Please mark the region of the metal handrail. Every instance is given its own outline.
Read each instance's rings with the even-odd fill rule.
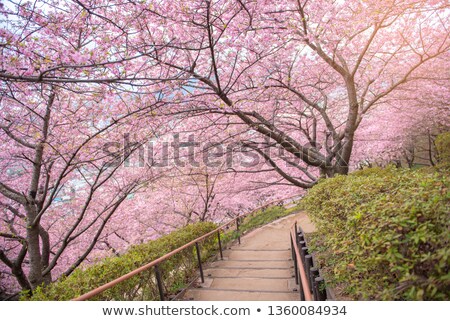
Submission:
[[[219,233],[219,244],[221,256],[222,256],[222,252],[220,240],[220,231],[232,224],[236,224],[237,230],[239,230],[239,220],[252,214],[264,208],[273,204],[282,202],[303,195],[294,195],[287,198],[270,202],[255,209],[250,212],[237,216],[230,221],[220,226],[214,230],[203,235],[168,253],[153,261],[130,272],[97,288],[90,291],[76,298],[72,299],[72,301],[84,301],[89,299],[122,282],[127,280],[136,275],[153,267],[157,269],[157,273],[159,272],[158,265],[176,254],[189,247],[195,245],[198,249],[198,243],[210,236],[216,233]],[[161,288],[159,283],[159,289],[162,300]],[[240,242],[240,235],[238,235],[239,244]]]
[[[310,286],[311,286],[307,277],[300,254],[297,241],[297,234],[296,223],[291,228],[290,234],[291,238],[291,244],[293,248],[293,253],[295,256],[294,260],[296,264],[296,278],[298,282],[298,272],[300,275],[300,291],[303,298],[307,301],[313,301],[311,293],[309,290]]]

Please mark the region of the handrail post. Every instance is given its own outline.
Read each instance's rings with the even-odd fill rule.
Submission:
[[[293,244],[292,234],[290,238],[291,242],[291,252],[292,260],[294,260],[295,255],[294,242]]]
[[[239,225],[239,217],[237,217],[236,220],[236,228],[238,235],[238,244],[241,244],[240,232]]]
[[[156,280],[157,282],[158,289],[161,301],[164,301],[164,294],[162,282],[161,275],[158,264],[157,263],[154,267]]]
[[[199,265],[200,275],[202,283],[204,283],[204,275],[201,260],[200,248],[198,242],[195,243],[195,244],[197,255],[198,263]]]
[[[218,238],[218,242],[220,255],[221,260],[223,260],[223,254],[221,240],[220,234],[220,230],[218,230],[217,234]]]
[[[297,224],[297,221],[295,221],[295,236],[297,244],[298,244],[299,240],[299,236]]]
[[[292,235],[291,233],[291,237],[292,255],[294,263],[294,271],[296,284],[299,285],[299,281],[298,268],[297,255],[296,257],[294,248],[293,244]]]

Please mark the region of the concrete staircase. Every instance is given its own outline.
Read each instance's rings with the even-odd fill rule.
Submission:
[[[204,267],[205,283],[198,283],[193,287],[187,290],[184,296],[184,300],[193,300],[204,301],[211,300],[230,301],[247,300],[251,301],[262,300],[268,301],[299,300],[298,287],[295,283],[293,262],[291,256],[289,233],[291,227],[296,220],[305,232],[312,232],[314,228],[305,213],[300,212],[274,222],[241,237],[241,244],[234,244],[228,249],[224,251],[224,259],[216,261]]]

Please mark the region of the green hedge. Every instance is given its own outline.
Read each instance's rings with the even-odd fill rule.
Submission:
[[[46,287],[38,287],[30,298],[24,294],[21,299],[38,301],[51,300],[70,300],[121,276],[162,256],[167,253],[216,228],[216,224],[203,222],[190,225],[147,243],[133,246],[122,256],[106,258],[98,263],[84,268],[75,270],[70,276],[62,278]],[[159,300],[157,288],[154,276],[154,270],[150,269],[135,276],[94,297],[93,300]],[[175,294],[196,273],[197,263],[195,252],[195,247],[191,247],[174,256],[160,265],[160,269],[163,277],[165,291],[168,295]],[[212,248],[216,243],[213,236],[202,244],[202,256],[206,260],[212,252]]]
[[[344,298],[378,300],[450,300],[450,276],[449,271],[450,261],[450,221],[449,210],[450,200],[448,171],[412,170],[372,168],[356,172],[348,176],[340,176],[322,181],[309,192],[302,202],[317,227],[317,232],[311,238],[310,242],[328,282],[337,289]]]

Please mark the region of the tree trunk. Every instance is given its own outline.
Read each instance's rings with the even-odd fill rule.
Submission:
[[[22,265],[20,264],[14,264],[12,268],[11,269],[12,274],[14,275],[22,289],[23,290],[32,290],[32,288],[22,268]]]
[[[33,289],[42,284],[43,283],[42,270],[42,259],[41,254],[40,247],[39,224],[32,224],[36,217],[35,209],[29,206],[26,208],[27,214],[27,233],[28,253],[30,262],[29,281]]]
[[[50,256],[50,239],[49,234],[40,224],[39,227],[39,233],[42,244],[41,261],[42,267],[42,271],[47,270],[45,269],[49,266]],[[43,275],[43,281],[45,284],[49,284],[52,282],[51,269],[50,271]]]
[[[344,134],[342,140],[342,146],[339,150],[337,154],[336,162],[335,173],[345,175],[347,175],[349,171],[349,167],[354,141],[354,135],[356,130],[357,124],[358,115],[359,107],[356,88],[353,76],[349,75],[345,77],[345,81],[347,92],[349,108]]]

